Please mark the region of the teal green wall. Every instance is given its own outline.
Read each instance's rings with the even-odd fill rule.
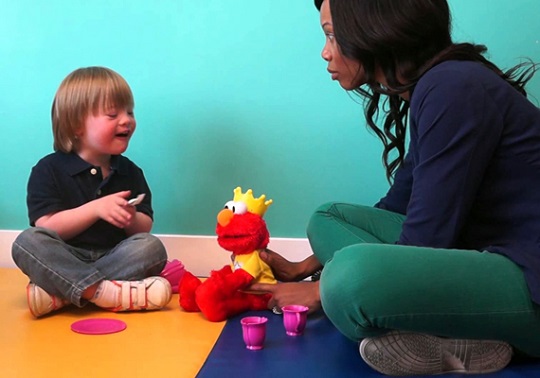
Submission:
[[[49,115],[52,98],[61,80],[75,68],[91,65],[109,66],[123,75],[131,85],[135,96],[138,128],[126,154],[143,168],[153,191],[156,216],[154,233],[213,235],[216,213],[231,196],[234,187],[253,188],[256,195],[264,193],[275,201],[266,216],[273,237],[304,237],[305,226],[313,209],[324,201],[339,200],[373,204],[387,189],[380,157],[381,147],[377,139],[365,129],[362,107],[330,79],[320,53],[324,40],[312,0],[198,0],[122,1],[116,0],[72,1],[0,0],[0,129],[1,133],[0,166],[3,182],[0,188],[0,229],[22,229],[27,227],[25,188],[30,169],[40,157],[52,151],[52,139]],[[536,0],[450,0],[454,11],[456,39],[484,43],[490,47],[491,58],[504,68],[513,65],[526,56],[540,62],[540,2]],[[529,88],[540,99],[540,73]]]

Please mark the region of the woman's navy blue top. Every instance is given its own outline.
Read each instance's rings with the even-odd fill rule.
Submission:
[[[540,305],[540,109],[496,74],[479,63],[460,61],[447,61],[432,68],[419,80],[410,98],[410,143],[403,165],[397,170],[394,182],[387,194],[375,206],[407,215],[398,244],[442,248],[453,248],[495,252],[506,256],[522,268],[533,300]]]

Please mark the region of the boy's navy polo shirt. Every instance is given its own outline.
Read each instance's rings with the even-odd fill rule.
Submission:
[[[492,71],[476,62],[448,61],[434,67],[419,80],[410,98],[410,143],[404,163],[396,173],[395,180],[387,195],[375,206],[407,215],[398,244],[442,248],[454,248],[496,252],[506,256],[522,268],[534,301],[540,304],[540,109]]]
[[[111,172],[107,178],[103,180],[100,168],[92,165],[82,159],[75,153],[65,153],[57,151],[44,157],[32,168],[27,189],[27,202],[30,225],[35,226],[36,220],[45,215],[75,208],[95,199],[121,191],[130,190],[132,198],[141,193],[147,194],[142,203],[137,206],[137,210],[153,218],[153,211],[151,205],[151,193],[142,170],[126,157],[120,155],[111,157]],[[84,232],[67,241],[70,245],[95,249],[106,248],[112,248],[127,237],[123,229],[118,228],[103,220],[99,220]]]

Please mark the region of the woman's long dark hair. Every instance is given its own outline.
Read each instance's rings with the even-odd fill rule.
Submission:
[[[414,87],[422,75],[435,65],[448,60],[463,60],[479,62],[495,72],[520,92],[526,96],[524,86],[537,70],[537,65],[529,61],[518,65],[504,72],[483,56],[487,50],[486,46],[467,43],[453,43],[451,36],[451,17],[447,0],[330,0],[330,10],[332,15],[334,34],[344,56],[361,62],[366,85],[355,89],[358,94],[367,99],[365,113],[368,125],[384,144],[383,159],[387,178],[390,182],[396,170],[401,164],[405,155],[405,143],[407,120],[409,105],[400,95]],[[382,87],[375,79],[376,69],[380,69],[387,80],[387,87]],[[377,126],[382,106],[383,117],[382,129]],[[397,157],[393,151],[397,150]]]

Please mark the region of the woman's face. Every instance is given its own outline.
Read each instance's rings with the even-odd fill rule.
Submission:
[[[320,22],[326,38],[325,44],[321,53],[322,58],[329,63],[327,69],[333,80],[337,80],[342,87],[346,90],[353,90],[366,83],[365,82],[362,65],[357,61],[353,60],[342,55],[341,50],[334,37],[333,23],[330,11],[330,0],[324,0],[320,10]]]

